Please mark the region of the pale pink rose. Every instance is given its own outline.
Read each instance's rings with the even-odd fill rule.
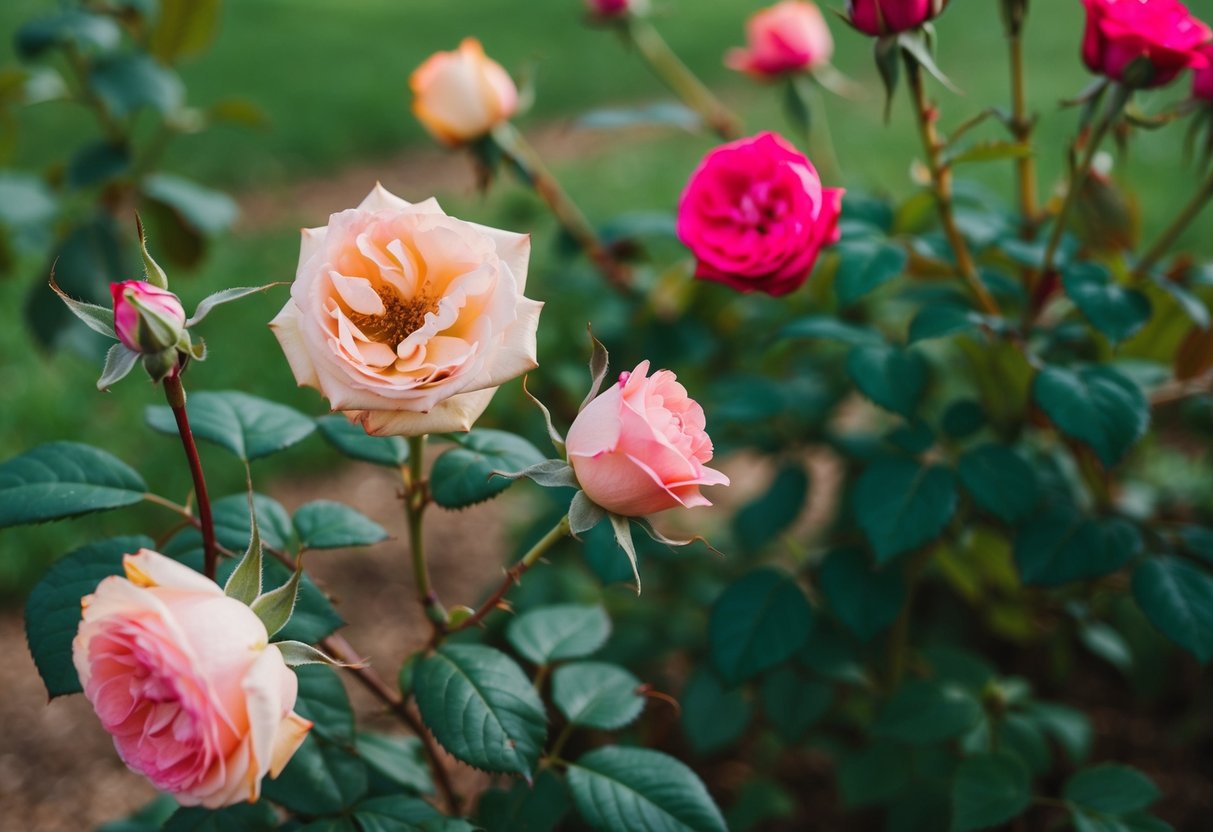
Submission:
[[[1185,5],[1177,0],[1082,0],[1087,13],[1082,49],[1083,60],[1091,71],[1117,81],[1129,81],[1138,86],[1154,87],[1168,84],[1185,68],[1199,69],[1208,65],[1208,59],[1198,48],[1213,38],[1210,28],[1190,13]],[[1151,70],[1145,79],[1125,78],[1125,70],[1140,59],[1147,61]]]
[[[73,643],[73,661],[85,693],[127,766],[148,778],[155,787],[174,796],[180,804],[215,808],[258,798],[262,777],[278,775],[305,738],[312,724],[293,712],[298,682],[275,645],[269,644],[266,628],[248,606],[226,596],[219,586],[187,567],[146,548],[123,559],[126,576],[104,578],[93,594],[82,599],[83,618]]]
[[[488,405],[498,386],[536,367],[536,331],[542,303],[524,297],[530,248],[530,237],[447,217],[434,199],[412,205],[377,185],[359,207],[332,215],[327,227],[304,230],[298,269],[289,300],[271,324],[299,384],[320,390],[335,411],[339,409],[374,435],[414,435],[468,430]]]
[[[849,20],[854,27],[865,34],[878,37],[918,28],[941,13],[949,0],[849,0],[847,8]]]
[[[178,297],[173,293],[141,280],[131,280],[110,284],[113,306],[115,333],[124,346],[136,352],[160,352],[175,346],[185,326],[186,314]]]
[[[727,475],[705,466],[713,457],[713,446],[706,432],[703,408],[690,397],[671,371],[659,370],[648,378],[649,362],[645,360],[630,373],[622,373],[617,383],[591,401],[574,420],[566,440],[568,458],[580,486],[590,500],[612,513],[628,516],[644,516],[677,506],[691,507],[712,505],[700,492],[701,486],[730,484]]]
[[[457,145],[483,137],[498,124],[509,119],[518,107],[518,91],[508,73],[497,63],[486,56],[480,42],[474,38],[465,38],[456,50],[436,52],[411,74],[409,84],[414,96],[413,112],[422,124],[435,138],[449,145]]]
[[[696,278],[717,281],[743,292],[758,290],[779,297],[801,286],[808,277],[822,247],[837,241],[843,189],[824,188],[812,163],[786,140],[772,132],[728,143],[709,152],[691,177],[678,205],[678,236],[697,258]]]
[[[1208,102],[1213,102],[1213,44],[1207,44],[1200,49],[1200,54],[1206,61],[1205,66],[1194,70],[1193,75],[1192,93],[1193,97]]]
[[[747,47],[730,50],[724,61],[730,68],[760,76],[776,76],[788,73],[805,71],[829,62],[835,45],[821,10],[813,3],[800,0],[784,0],[752,15],[746,23]]]

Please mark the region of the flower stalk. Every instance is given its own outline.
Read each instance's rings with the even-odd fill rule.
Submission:
[[[432,586],[424,550],[423,529],[424,512],[429,502],[427,484],[424,478],[424,453],[426,436],[408,437],[409,457],[407,465],[401,471],[404,484],[403,499],[409,536],[410,554],[417,595],[426,617],[437,634],[447,622],[447,614]]]
[[[1011,130],[1016,141],[1021,145],[1028,146],[1033,130],[1033,121],[1027,107],[1026,71],[1023,50],[1022,27],[1027,12],[1026,4],[1013,3],[1007,15],[1007,35],[1010,65],[1012,108]],[[1024,239],[1030,239],[1035,231],[1039,211],[1037,177],[1035,158],[1033,154],[1027,153],[1016,158],[1016,169],[1020,209],[1022,218],[1021,235]]]
[[[207,578],[215,581],[217,571],[218,555],[212,512],[204,475],[196,444],[190,426],[186,409],[186,394],[178,371],[169,374],[163,381],[166,398],[175,418],[192,477],[199,518],[199,526],[203,541],[204,563],[204,573]]]
[[[1147,276],[1153,268],[1171,248],[1183,232],[1203,210],[1213,197],[1213,170],[1212,169],[1201,186],[1176,217],[1159,236],[1137,263],[1132,272],[1132,279],[1139,280]]]

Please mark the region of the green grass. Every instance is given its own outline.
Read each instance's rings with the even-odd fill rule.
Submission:
[[[226,188],[276,187],[299,177],[324,176],[353,161],[382,158],[425,138],[407,111],[406,76],[432,49],[452,47],[464,34],[478,34],[495,57],[514,70],[530,62],[537,72],[538,103],[520,127],[610,104],[665,97],[662,86],[612,36],[580,25],[580,0],[531,0],[523,13],[513,0],[242,0],[225,4],[223,28],[212,52],[184,69],[192,101],[201,105],[235,94],[257,101],[272,117],[268,132],[223,128],[180,140],[169,160],[169,167]],[[175,440],[149,434],[141,422],[144,405],[160,402],[160,392],[133,376],[105,395],[94,390],[97,367],[75,355],[42,356],[34,352],[19,320],[26,280],[0,283],[0,459],[40,442],[67,437],[93,442],[134,462],[157,491],[180,498],[189,489]],[[838,67],[871,90],[865,101],[828,98],[825,105],[847,186],[903,194],[914,188],[908,174],[918,150],[905,99],[896,102],[891,125],[883,124],[881,97],[865,39],[834,23]],[[592,218],[604,219],[625,210],[671,210],[689,173],[711,139],[669,132],[625,137],[591,164],[560,165],[558,172]],[[192,369],[187,380],[194,389],[238,388],[320,413],[323,405],[314,391],[297,390],[266,323],[286,297],[281,289],[216,312],[202,327],[213,359]],[[1029,31],[1032,106],[1040,112],[1042,188],[1060,171],[1064,143],[1073,133],[1076,114],[1056,107],[1089,81],[1077,55],[1081,24],[1080,3],[1038,3]],[[694,68],[722,89],[745,115],[750,128],[788,129],[778,109],[778,90],[747,83],[720,67],[722,52],[740,41],[741,20],[755,2],[678,0],[657,24]],[[940,24],[940,63],[966,92],[958,97],[935,86],[945,129],[1006,98],[1004,42],[994,0],[956,0]],[[189,305],[216,288],[290,279],[296,264],[297,227],[221,240],[200,272],[174,282]],[[0,532],[0,593],[20,591],[49,558],[92,533],[159,529],[168,518],[153,511],[86,519],[64,526]],[[1191,175],[1180,159],[1182,126],[1143,136],[1116,172],[1138,192],[1147,233],[1161,227],[1189,192]],[[537,249],[531,294],[542,299],[559,298],[561,274],[552,268],[554,229],[533,198],[515,185],[483,197],[438,193],[448,211],[466,218],[533,232]],[[72,148],[92,126],[53,104],[36,107],[25,120],[19,164],[40,167]],[[258,482],[323,470],[337,460],[317,437],[298,450],[256,465]],[[218,496],[241,488],[241,468],[215,448],[202,450]],[[18,0],[0,7],[0,34],[12,31],[17,22],[52,3]],[[1009,163],[973,171],[1008,199],[1012,182]],[[1188,234],[1187,242],[1208,253],[1207,223]],[[1191,4],[1196,11],[1213,12],[1213,0]],[[1154,107],[1168,96],[1153,95],[1144,104]]]

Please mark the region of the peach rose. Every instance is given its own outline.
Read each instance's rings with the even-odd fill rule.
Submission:
[[[487,406],[497,386],[536,367],[536,330],[542,304],[524,297],[530,246],[529,236],[486,227],[447,216],[433,199],[413,205],[377,186],[358,208],[331,215],[328,227],[304,230],[299,265],[289,300],[271,324],[299,384],[319,389],[332,405],[375,435],[407,435],[468,430]]]
[[[480,138],[498,124],[510,118],[518,107],[518,91],[508,73],[497,63],[486,56],[480,42],[474,38],[465,38],[456,51],[436,52],[411,74],[409,84],[414,96],[413,112],[425,128],[438,140],[449,145],[457,145]]]
[[[276,646],[269,644],[265,627],[248,606],[226,596],[221,588],[195,571],[146,548],[123,559],[126,577],[110,576],[82,601],[83,618],[73,643],[73,660],[85,693],[126,764],[183,804],[215,808],[258,798],[262,777],[278,775],[304,739],[312,723],[293,713],[298,683]]]
[[[705,465],[713,457],[713,446],[705,430],[705,415],[700,405],[691,399],[672,371],[659,370],[648,378],[649,362],[645,360],[630,373],[622,373],[617,383],[590,402],[574,420],[566,440],[569,461],[580,486],[590,500],[612,513],[628,516],[643,516],[677,506],[691,507],[712,505],[700,492],[700,485],[729,485],[728,476]]]

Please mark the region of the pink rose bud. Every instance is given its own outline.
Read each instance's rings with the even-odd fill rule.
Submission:
[[[1207,44],[1200,49],[1200,54],[1206,61],[1205,66],[1195,69],[1193,75],[1192,94],[1194,98],[1203,100],[1207,102],[1213,102],[1213,44]]]
[[[268,643],[267,629],[249,607],[225,595],[218,585],[178,562],[146,549],[124,558],[125,577],[109,576],[82,602],[83,618],[72,645],[72,656],[82,687],[126,765],[183,805],[215,808],[258,799],[262,777],[278,775],[305,738],[312,724],[293,712],[298,682],[276,646]]]
[[[1211,60],[1198,48],[1213,39],[1213,31],[1190,13],[1185,5],[1177,0],[1082,0],[1086,8],[1087,16],[1082,48],[1083,61],[1092,72],[1137,87],[1155,87],[1167,84],[1186,68],[1203,69]]]
[[[848,17],[853,27],[866,34],[878,37],[915,29],[939,15],[947,4],[949,0],[848,0]]]
[[[500,65],[486,56],[480,41],[467,37],[455,51],[434,53],[412,73],[409,84],[414,96],[413,112],[425,128],[442,143],[455,146],[477,139],[488,133],[498,124],[509,119],[518,107],[518,92],[511,78]]]
[[[696,278],[717,281],[743,292],[762,291],[777,297],[795,290],[807,279],[822,247],[837,241],[843,189],[824,188],[812,163],[783,138],[770,132],[722,145],[707,154],[689,180],[678,207],[678,235],[697,258]]]
[[[569,461],[581,487],[590,500],[610,512],[626,516],[644,516],[677,506],[691,507],[712,505],[700,492],[700,485],[729,485],[728,476],[705,465],[713,457],[713,446],[705,430],[705,415],[700,405],[693,401],[671,371],[659,370],[648,378],[649,362],[644,360],[633,372],[621,374],[617,383],[590,402],[574,420],[566,440]]]
[[[140,280],[131,280],[111,284],[115,329],[115,334],[126,347],[134,351],[146,354],[155,354],[174,348],[178,343],[186,324],[186,315],[178,297],[171,292]]]
[[[600,18],[606,18],[621,17],[629,13],[642,14],[648,11],[648,0],[586,0],[587,9],[591,14]]]
[[[771,77],[793,72],[805,71],[829,62],[833,52],[833,40],[820,9],[813,3],[800,0],[785,0],[775,5],[757,12],[750,17],[746,25],[747,47],[730,50],[724,61],[730,68],[760,76]]]

